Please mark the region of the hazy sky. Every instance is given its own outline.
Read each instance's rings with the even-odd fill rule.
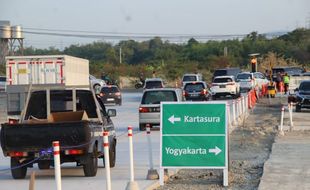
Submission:
[[[260,33],[265,33],[279,31],[290,31],[298,27],[304,27],[309,25],[310,19],[310,0],[108,0],[4,0],[0,0],[0,20],[9,20],[12,25],[20,25],[25,28],[35,28],[65,30],[90,31],[124,33],[180,34],[207,35],[246,34],[256,30]],[[26,45],[32,45],[36,47],[46,47],[53,46],[61,48],[71,43],[83,43],[98,40],[106,40],[104,39],[88,39],[82,38],[45,36],[29,34],[25,34],[25,39]]]

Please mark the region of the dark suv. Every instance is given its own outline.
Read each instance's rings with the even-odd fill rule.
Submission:
[[[121,93],[119,89],[116,85],[109,85],[107,86],[103,86],[101,89],[100,93],[100,97],[104,104],[114,104],[121,105],[122,103],[122,98]]]
[[[191,82],[185,83],[183,91],[183,95],[187,101],[206,101],[210,99],[211,97],[211,93],[205,82],[200,81],[198,82]]]
[[[296,112],[300,112],[301,110],[301,108],[306,108],[310,109],[310,80],[305,80],[300,83],[299,88],[295,89],[296,93],[295,99],[296,105]]]

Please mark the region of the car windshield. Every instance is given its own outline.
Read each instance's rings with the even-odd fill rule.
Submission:
[[[147,81],[146,84],[145,88],[162,88],[163,86],[162,87],[162,82],[160,81]]]
[[[6,82],[6,77],[0,77],[0,82]]]
[[[118,88],[116,87],[103,87],[101,90],[101,92],[106,93],[114,93],[119,92]]]
[[[204,85],[201,83],[197,83],[195,84],[186,84],[186,87],[185,85],[184,90],[189,91],[202,91],[200,90],[204,89]]]
[[[252,75],[247,73],[242,73],[244,74],[239,74],[237,75],[237,79],[252,79]]]
[[[310,82],[304,82],[300,84],[299,90],[306,91],[310,91]]]
[[[216,83],[223,83],[232,82],[232,79],[230,78],[215,78],[213,82]]]
[[[176,93],[174,91],[170,91],[164,90],[166,91],[146,91],[143,96],[142,100],[142,104],[160,104],[160,102],[167,101],[177,101]]]
[[[196,76],[184,76],[183,79],[183,81],[196,81]]]

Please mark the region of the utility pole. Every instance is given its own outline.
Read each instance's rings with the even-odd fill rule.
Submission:
[[[122,49],[120,45],[119,50],[119,63],[122,64]]]
[[[227,57],[228,53],[228,49],[225,45],[224,50],[224,57]]]

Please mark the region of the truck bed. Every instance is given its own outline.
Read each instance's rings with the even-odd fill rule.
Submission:
[[[90,142],[91,138],[91,131],[88,121],[76,121],[72,122],[67,122],[45,123],[34,123],[12,124],[2,124],[0,136],[1,140],[1,146],[5,155],[7,151],[40,151],[40,150],[52,147],[52,141],[59,141],[61,147],[68,146],[75,146],[83,144],[87,147],[87,142]]]

